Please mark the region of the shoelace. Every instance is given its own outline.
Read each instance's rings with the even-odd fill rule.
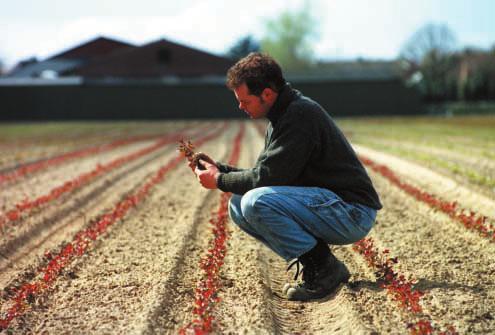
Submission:
[[[304,269],[301,269],[301,272],[300,270],[300,266],[298,265],[302,264],[299,259],[295,259],[291,264],[289,264],[286,270],[288,272],[295,264],[297,265],[296,272],[295,277],[294,275],[294,280],[297,280],[298,276],[303,273]]]

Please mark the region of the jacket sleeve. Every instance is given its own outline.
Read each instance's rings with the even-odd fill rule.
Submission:
[[[221,173],[227,173],[237,171],[243,171],[244,169],[239,168],[217,161],[216,164],[218,168]]]
[[[267,186],[295,185],[295,181],[305,168],[315,147],[314,132],[312,135],[311,126],[305,118],[301,117],[301,113],[289,113],[280,119],[278,124],[272,135],[272,139],[260,156],[254,168],[220,174],[217,182],[218,188],[225,192],[231,192],[237,194],[243,194],[250,190],[258,187]]]

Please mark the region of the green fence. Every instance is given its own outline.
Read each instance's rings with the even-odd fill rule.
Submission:
[[[10,83],[4,80],[0,85],[0,120],[6,121],[25,120],[119,120],[188,119],[195,118],[206,119],[240,118],[246,117],[244,113],[238,110],[234,94],[223,85],[223,80],[179,82],[175,83],[131,81],[110,83],[95,81],[91,82],[85,81],[74,84],[59,84],[55,81],[49,84],[35,83]],[[398,81],[341,81],[292,81],[292,86],[321,104],[333,116],[409,115],[422,113],[421,101],[417,92],[404,86]]]

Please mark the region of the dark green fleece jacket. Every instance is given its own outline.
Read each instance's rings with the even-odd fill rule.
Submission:
[[[314,186],[328,189],[340,196],[345,202],[356,202],[378,210],[382,207],[378,196],[369,177],[346,138],[328,114],[319,104],[295,90],[287,83],[267,115],[269,122],[265,137],[265,145],[254,167],[249,169],[240,169],[217,162],[220,172],[217,184],[220,190],[237,194],[243,194],[252,189],[264,186]]]

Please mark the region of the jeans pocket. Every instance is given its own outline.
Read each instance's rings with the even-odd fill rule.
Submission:
[[[343,200],[339,196],[332,192],[328,190],[315,187],[308,190],[312,191],[304,194],[304,201],[307,206],[313,208],[324,207],[328,207],[338,202],[340,202]]]
[[[329,207],[342,200],[339,199],[337,198],[332,198],[328,200],[327,199],[323,199],[319,198],[321,199],[312,199],[308,204],[308,206],[314,208],[325,207]]]
[[[348,204],[339,198],[333,197],[323,202],[315,202],[309,206],[313,209],[313,210],[323,216],[336,218],[340,221],[347,222],[353,222],[355,219],[349,211]]]
[[[347,225],[349,229],[356,230],[364,235],[366,235],[371,230],[374,220],[371,220],[370,215],[358,206],[356,206],[352,203],[347,203],[338,198],[333,198],[323,203],[317,204],[312,206],[315,210],[324,215],[327,214],[336,218]]]

